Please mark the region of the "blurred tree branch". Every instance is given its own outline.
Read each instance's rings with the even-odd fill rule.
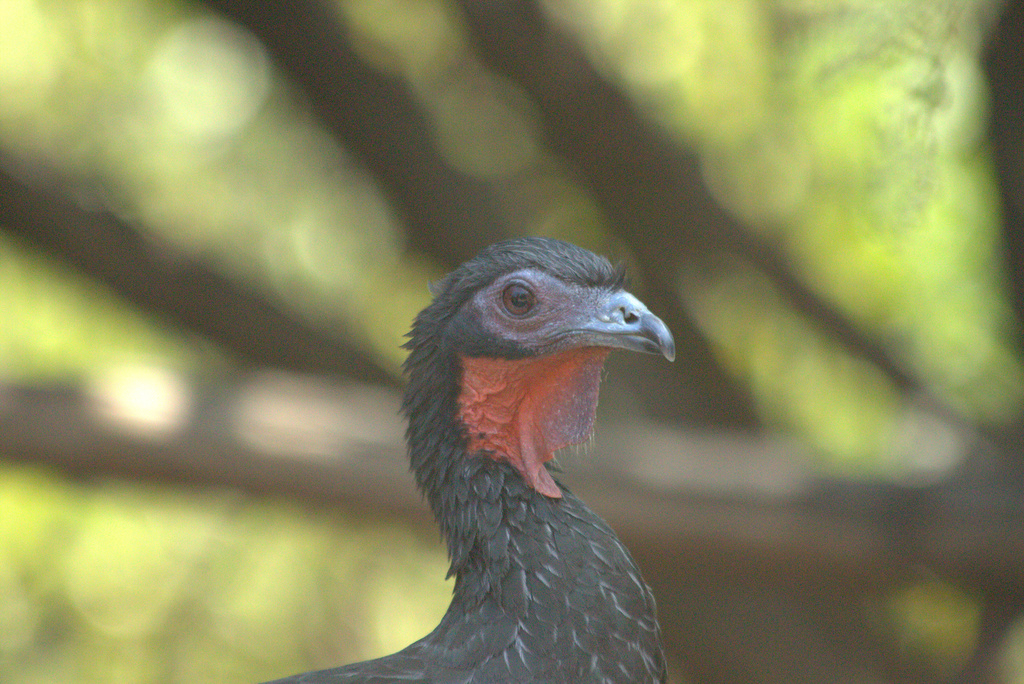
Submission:
[[[355,345],[312,326],[247,285],[221,275],[166,244],[156,245],[108,210],[88,210],[66,198],[64,191],[43,187],[42,169],[21,167],[32,180],[27,180],[13,171],[16,165],[8,160],[0,165],[0,225],[2,229],[54,258],[109,286],[133,305],[216,342],[242,360],[255,365],[340,376],[394,386],[398,382]]]
[[[246,0],[206,0],[205,5],[247,28],[263,42],[277,64],[303,93],[325,127],[373,173],[393,207],[399,211],[406,224],[408,245],[452,268],[489,244],[513,234],[490,186],[452,169],[435,149],[431,124],[403,81],[372,69],[357,55],[347,37],[348,32],[331,3],[318,0],[297,0],[293,2],[250,2]]]
[[[659,572],[702,574],[709,565],[728,565],[733,579],[781,586],[808,582],[878,591],[896,586],[926,567],[982,589],[1024,590],[1024,528],[1016,523],[1024,514],[1024,500],[995,480],[973,483],[980,496],[966,497],[947,485],[922,487],[872,483],[816,474],[788,444],[757,437],[727,436],[664,428],[650,423],[608,421],[600,426],[603,449],[592,458],[575,460],[563,478],[607,516],[623,534],[635,540],[654,566],[670,560]],[[415,518],[429,526],[429,513],[408,476],[402,423],[395,409],[400,399],[396,390],[275,371],[238,374],[233,380],[215,384],[135,370],[88,386],[0,384],[0,451],[12,460],[47,464],[79,478],[122,476],[144,481],[225,487],[257,494],[293,497],[312,505]],[[729,479],[713,485],[706,454],[727,454]],[[659,465],[656,477],[647,463],[629,458],[633,451],[649,454]],[[147,405],[139,406],[138,383],[145,383]],[[962,445],[966,450],[987,449],[984,442]],[[765,464],[789,464],[766,472]]]
[[[983,65],[990,88],[989,136],[992,141],[1003,214],[1005,263],[1009,278],[1009,286],[1018,321],[1018,334],[1024,319],[1024,129],[1021,125],[1021,108],[1024,101],[1024,53],[1021,49],[1021,37],[1024,33],[1024,0],[1009,0],[989,37],[984,55]]]

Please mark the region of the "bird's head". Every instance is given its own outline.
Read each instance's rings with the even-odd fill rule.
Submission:
[[[507,461],[517,469],[529,486],[548,497],[558,498],[562,493],[543,465],[562,447],[586,441],[592,431],[602,367],[609,350],[620,349],[662,354],[671,361],[674,357],[674,340],[664,323],[624,288],[623,271],[593,253],[560,240],[545,238],[523,238],[491,245],[431,288],[436,299],[416,318],[407,346],[411,353],[405,365],[411,379],[403,407],[410,418],[410,442],[425,436],[417,431],[417,420],[455,421],[461,428],[464,452]]]

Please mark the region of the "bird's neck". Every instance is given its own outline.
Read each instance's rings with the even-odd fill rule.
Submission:
[[[576,349],[544,357],[510,360],[454,356],[432,360],[443,371],[411,376],[404,407],[410,422],[407,433],[411,463],[419,487],[424,492],[446,541],[452,562],[450,574],[472,572],[495,573],[507,566],[510,549],[509,542],[529,520],[558,514],[562,491],[543,466],[558,448],[585,441],[592,432],[601,373],[607,349]]]
[[[564,517],[567,497],[552,499],[530,488],[511,464],[503,461],[469,457],[449,470],[452,477],[446,495],[441,498],[438,516],[446,540],[451,561],[449,576],[455,575],[460,593],[468,592],[481,599],[500,586],[510,568],[523,566],[522,555],[529,547],[531,554],[537,555],[536,545],[523,543],[526,538],[535,536],[538,527],[554,523]]]
[[[502,441],[540,432],[550,448],[580,440],[590,431],[600,372],[599,357],[573,359],[567,367],[534,368],[530,371],[505,373],[500,364],[481,363],[484,370],[508,380],[507,389],[489,393],[503,383],[490,381],[474,384],[472,375],[484,378],[479,364],[444,353],[444,345],[416,344],[407,366],[411,374],[403,405],[408,420],[409,455],[416,480],[432,508],[448,547],[451,563],[449,574],[457,576],[451,604],[435,631],[409,649],[419,648],[453,671],[470,672],[481,666],[546,668],[551,658],[559,659],[549,682],[612,681],[665,682],[665,672],[653,599],[626,548],[603,521],[560,485],[557,498],[535,489],[514,459],[497,457]],[[477,402],[468,395],[505,395],[515,384],[530,388],[532,398],[521,402],[536,420],[523,415],[516,402]],[[499,420],[493,430],[470,430],[483,424],[472,419],[474,411],[496,418],[500,404],[520,429],[510,430]],[[484,681],[527,681],[519,677],[480,675]],[[539,407],[554,409],[555,420]],[[537,429],[522,429],[532,421]]]

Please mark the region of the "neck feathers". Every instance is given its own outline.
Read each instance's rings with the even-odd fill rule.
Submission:
[[[436,345],[410,345],[411,352],[406,365],[410,380],[403,399],[403,411],[409,420],[406,433],[410,463],[418,486],[429,503],[447,545],[451,563],[448,576],[468,574],[476,577],[478,587],[484,591],[508,570],[511,537],[529,516],[550,515],[549,509],[557,503],[530,488],[512,464],[470,452],[466,428],[459,415],[459,397],[463,371],[458,355]]]
[[[445,538],[452,563],[450,574],[463,572],[475,558],[487,560],[487,569],[500,572],[507,561],[509,536],[519,529],[526,513],[550,516],[563,494],[544,466],[558,449],[587,441],[592,433],[602,369],[609,350],[595,347],[571,348],[547,355],[504,359],[462,353],[458,308],[441,296],[415,320],[407,348],[411,351],[405,365],[409,380],[402,407],[408,420],[407,439],[411,467]]]

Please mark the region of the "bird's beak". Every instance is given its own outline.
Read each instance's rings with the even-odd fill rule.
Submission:
[[[616,291],[600,300],[592,316],[580,325],[576,332],[587,345],[610,347],[641,352],[661,354],[669,361],[673,361],[675,356],[675,345],[672,335],[662,320],[648,310],[642,302],[630,293],[623,291]]]

